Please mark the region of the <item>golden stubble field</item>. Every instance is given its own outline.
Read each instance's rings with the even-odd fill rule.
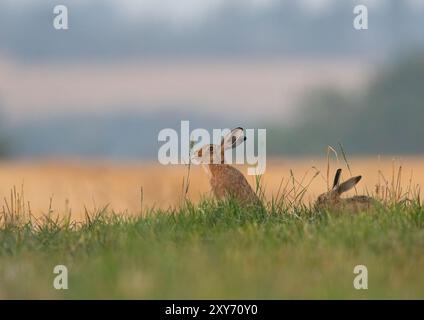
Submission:
[[[11,189],[15,186],[18,192],[23,188],[25,201],[30,203],[31,211],[35,216],[48,213],[50,205],[54,213],[63,214],[71,212],[73,218],[78,220],[84,217],[85,207],[90,211],[107,205],[115,211],[130,214],[139,214],[141,206],[148,207],[166,208],[179,205],[183,194],[183,180],[187,175],[187,166],[164,166],[154,163],[120,163],[61,161],[39,161],[37,162],[0,162],[0,194],[2,205],[5,205],[5,198],[10,203]],[[358,192],[374,191],[377,183],[384,183],[383,175],[387,181],[397,180],[399,166],[402,166],[401,186],[404,191],[410,186],[412,176],[412,187],[418,184],[424,186],[424,156],[383,157],[352,158],[349,161],[353,175],[364,175],[358,187]],[[268,160],[266,173],[261,179],[268,199],[277,194],[280,185],[292,184],[291,172],[297,180],[297,188],[301,188],[299,184],[308,185],[317,168],[321,172],[310,184],[304,198],[306,202],[313,201],[318,194],[326,191],[327,160],[323,158],[309,159],[304,158],[294,159],[281,158]],[[193,166],[190,171],[190,182],[187,196],[193,201],[199,201],[200,197],[210,195],[208,179],[203,169],[199,166]],[[338,167],[344,168],[343,178],[350,176],[343,161],[331,160],[331,174]],[[248,175],[248,180],[254,187],[256,178]],[[247,169],[239,167],[245,175]]]

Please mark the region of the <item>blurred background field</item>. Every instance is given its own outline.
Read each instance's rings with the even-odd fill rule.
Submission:
[[[208,177],[201,166],[191,166],[188,187],[186,194],[188,167],[184,166],[162,166],[153,162],[144,165],[134,164],[88,162],[84,164],[68,162],[50,163],[0,163],[0,194],[3,202],[11,203],[10,198],[11,189],[14,185],[18,193],[23,188],[25,198],[30,204],[32,214],[36,216],[51,213],[60,215],[71,214],[73,219],[80,220],[85,219],[85,209],[91,212],[106,206],[117,212],[132,215],[139,215],[142,207],[163,209],[174,208],[182,204],[185,197],[190,200],[197,203],[203,198],[211,197]],[[301,202],[307,205],[314,202],[317,196],[327,190],[327,158],[310,159],[302,158],[269,158],[266,172],[261,179],[261,185],[264,189],[266,198],[269,202],[280,193],[298,195],[303,188],[308,188]],[[424,157],[407,157],[391,158],[368,157],[348,159],[353,175],[364,175],[357,191],[361,194],[375,194],[377,185],[383,186],[387,183],[389,188],[397,189],[401,197],[408,192],[410,197],[418,190],[417,185],[424,186]],[[343,160],[331,160],[331,180],[334,174],[337,167],[344,168],[343,179],[350,178],[350,173]],[[254,176],[246,176],[254,189],[257,182]],[[244,173],[248,173],[245,167],[238,167]],[[296,180],[293,185],[293,176]]]

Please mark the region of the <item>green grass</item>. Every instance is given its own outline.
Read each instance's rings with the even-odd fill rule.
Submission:
[[[46,218],[41,221],[23,221],[3,215],[0,230],[0,298],[14,299],[18,298],[101,299],[105,298],[154,299],[295,299],[299,298],[348,299],[405,298],[424,299],[424,207],[413,205],[353,216],[348,214],[341,215],[313,212],[305,208],[290,213],[274,209],[242,209],[232,202],[217,202],[205,201],[198,205],[189,204],[174,210],[149,212],[142,217],[126,217],[103,210],[93,214],[85,223],[77,224],[65,219],[57,221]],[[69,273],[69,290],[55,290],[53,286],[53,267],[60,264],[67,265]],[[357,290],[353,289],[354,267],[361,264],[368,267],[369,290]]]

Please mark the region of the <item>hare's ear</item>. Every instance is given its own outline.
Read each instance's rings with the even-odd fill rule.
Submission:
[[[333,190],[337,188],[340,184],[340,179],[342,171],[342,169],[338,169],[335,175],[334,181],[333,184]]]
[[[221,147],[224,149],[228,149],[237,147],[239,145],[246,140],[246,137],[245,137],[243,128],[239,127],[232,130],[232,131],[222,138],[221,143]]]
[[[339,194],[341,194],[348,191],[354,187],[355,187],[358,182],[362,179],[362,176],[356,176],[358,177],[353,177],[341,184],[336,189]]]

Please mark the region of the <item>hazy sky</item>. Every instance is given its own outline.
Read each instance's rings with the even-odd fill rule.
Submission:
[[[166,18],[184,20],[194,20],[198,19],[203,15],[225,4],[235,3],[258,10],[262,7],[266,7],[276,2],[290,2],[294,0],[177,0],[105,0],[101,3],[110,3],[115,5],[128,15],[138,17],[142,15],[149,17]],[[295,0],[299,3],[307,10],[318,13],[327,10],[331,10],[331,4],[341,0]],[[379,6],[384,6],[385,0],[366,0],[356,1],[352,0],[351,3],[364,4],[372,7]],[[34,5],[34,0],[1,0],[10,3],[16,6],[23,6]],[[402,0],[417,8],[424,8],[424,0]],[[93,1],[89,0],[74,0],[70,1],[64,0],[64,4],[68,3],[85,5],[84,4],[90,5]]]
[[[144,17],[146,19],[181,25],[195,23],[202,20],[204,16],[209,14],[224,5],[229,5],[236,2],[238,7],[250,8],[253,10],[260,10],[278,2],[291,2],[294,0],[177,0],[104,0],[99,3],[106,4],[112,4],[119,10],[129,19],[139,19]],[[305,10],[311,14],[318,15],[331,10],[333,4],[341,0],[296,0]],[[378,7],[383,7],[388,2],[384,0],[349,0],[353,4],[366,4],[369,8]],[[39,6],[42,3],[34,3],[34,0],[0,0],[17,7]],[[62,4],[83,5],[90,6],[91,11],[93,0],[62,0]],[[413,6],[418,10],[424,10],[424,0],[400,0]]]

